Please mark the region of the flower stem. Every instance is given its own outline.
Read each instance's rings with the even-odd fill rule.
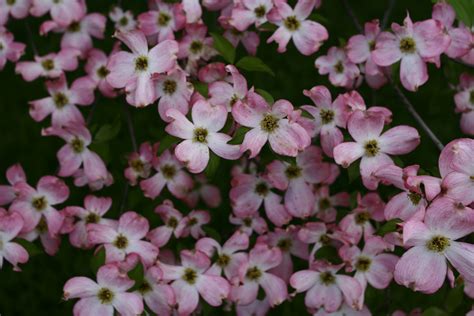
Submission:
[[[389,0],[389,3],[384,15],[381,26],[382,31],[387,25],[388,21],[390,17],[396,2],[395,0]]]
[[[28,39],[30,43],[32,49],[35,56],[38,56],[38,51],[35,44],[33,40],[33,34],[30,27],[28,22],[25,19],[25,25],[28,37]]]
[[[132,144],[133,151],[136,152],[138,151],[136,139],[134,129],[133,123],[130,112],[128,108],[129,105],[125,104],[124,105],[124,110],[127,122],[129,132]]]

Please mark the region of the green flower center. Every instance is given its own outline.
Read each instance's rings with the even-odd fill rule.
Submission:
[[[409,198],[412,204],[416,206],[417,205],[418,205],[422,197],[420,194],[414,192],[410,192],[408,195]]]
[[[11,6],[15,4],[16,2],[16,0],[6,0],[7,5],[10,5]]]
[[[295,31],[299,29],[300,25],[300,23],[296,17],[297,16],[288,16],[283,22],[285,27],[290,31]]]
[[[128,245],[128,238],[121,234],[119,234],[116,238],[113,244],[119,249],[125,249]]]
[[[207,143],[207,139],[208,133],[207,129],[203,128],[197,128],[195,129],[194,130],[194,134],[193,141],[196,142],[203,143]]]
[[[257,7],[254,9],[255,16],[258,18],[261,18],[265,16],[266,12],[266,7],[263,5],[261,5]]]
[[[169,80],[165,80],[163,84],[163,90],[166,94],[171,95],[175,93],[177,89],[177,85],[176,81],[167,79]]]
[[[167,26],[171,19],[170,15],[167,14],[163,12],[160,12],[157,21],[158,25],[162,27]]]
[[[187,222],[187,226],[190,227],[191,227],[197,224],[198,223],[198,219],[194,217],[191,217]]]
[[[376,42],[373,40],[368,42],[369,46],[370,51],[371,51],[375,50],[376,46]]]
[[[49,71],[53,70],[54,68],[54,61],[50,59],[46,59],[41,62],[41,64],[44,70]]]
[[[128,18],[124,16],[117,22],[122,26],[126,26],[128,23]]]
[[[59,109],[63,108],[65,106],[69,103],[69,99],[68,98],[64,93],[58,92],[53,96],[53,100],[55,104],[55,106]]]
[[[178,219],[175,217],[173,216],[169,218],[166,224],[166,226],[167,226],[171,228],[176,228],[178,225]]]
[[[450,246],[450,242],[449,238],[442,236],[437,235],[431,238],[426,244],[427,249],[433,252],[437,252],[440,253]]]
[[[401,39],[399,46],[401,52],[406,53],[414,53],[416,49],[416,44],[413,38],[408,37],[404,37],[406,38]]]
[[[2,42],[0,42],[0,50],[1,52],[4,48],[4,46]]]
[[[370,140],[366,142],[364,146],[366,156],[370,157],[374,157],[375,156],[379,153],[380,149],[376,140]]]
[[[138,71],[146,71],[148,68],[148,57],[144,56],[140,56],[135,59],[135,70]]]
[[[216,261],[217,265],[218,265],[223,268],[227,266],[230,262],[231,258],[227,255],[226,254],[222,254],[220,255],[219,255]]]
[[[38,224],[35,229],[40,234],[46,233],[48,230],[47,224],[45,218],[43,217],[42,216]]]
[[[203,43],[200,41],[194,40],[190,45],[190,50],[192,54],[197,54],[202,51],[203,47]]]
[[[95,223],[94,224],[99,222],[100,218],[96,213],[91,212],[86,216],[85,221],[87,224],[91,223]]]
[[[97,69],[97,73],[98,77],[103,79],[104,78],[111,72],[104,66],[102,66]]]
[[[333,110],[325,109],[321,109],[319,114],[322,122],[322,124],[327,124],[331,123],[334,119],[335,114]]]
[[[72,22],[68,27],[68,31],[72,33],[79,32],[81,28],[80,23],[76,21],[77,22]]]
[[[328,245],[330,242],[330,237],[326,234],[324,234],[320,236],[319,241],[324,245]]]
[[[230,105],[233,106],[239,99],[239,97],[235,94],[233,94],[230,100]]]
[[[265,182],[261,182],[257,184],[255,188],[255,192],[259,195],[264,197],[265,196],[268,194],[269,190],[269,189],[266,183]]]
[[[368,220],[369,222],[370,217],[370,213],[366,212],[368,211],[362,211],[364,212],[360,212],[355,215],[355,220],[356,224],[360,225],[364,225]]]
[[[338,61],[334,66],[334,68],[335,72],[340,74],[344,72],[344,66],[342,62],[343,61]]]
[[[284,252],[285,252],[289,251],[292,245],[292,240],[288,238],[286,238],[278,241],[277,246],[278,247]]]
[[[183,280],[192,285],[193,283],[194,285],[197,279],[197,272],[194,270],[190,268],[186,268],[182,277]]]
[[[295,165],[291,165],[287,167],[285,171],[285,175],[286,175],[288,179],[293,179],[297,178],[301,176],[302,170],[299,166]]]
[[[355,266],[357,270],[363,272],[368,271],[368,268],[369,270],[371,264],[371,260],[370,258],[361,256],[357,260]]]
[[[176,169],[174,165],[165,164],[162,168],[161,166],[161,171],[163,175],[164,178],[169,180],[174,178],[174,177],[176,174]]]
[[[323,198],[319,200],[319,209],[321,210],[325,210],[329,208],[330,206],[331,208],[331,203],[329,199],[327,198]]]
[[[106,288],[101,288],[98,293],[97,296],[99,300],[102,304],[109,304],[113,301],[114,295],[114,294],[110,289]]]
[[[249,227],[251,227],[252,221],[252,219],[248,217],[247,217],[243,219],[243,222],[244,226]]]
[[[48,203],[47,202],[46,198],[43,196],[39,197],[37,197],[32,200],[32,204],[33,208],[34,208],[38,211],[42,211],[46,208]]]
[[[131,161],[131,166],[134,171],[138,173],[140,173],[144,171],[144,164],[141,159],[136,159]]]
[[[83,152],[84,148],[84,142],[80,139],[78,137],[74,137],[71,142],[70,144],[73,150],[76,154],[79,154]]]
[[[247,278],[252,281],[257,280],[262,276],[262,272],[261,271],[258,267],[254,266],[254,267],[249,268],[246,273],[246,278]]]
[[[262,130],[268,133],[271,133],[275,131],[279,126],[278,121],[279,123],[279,119],[276,117],[270,114],[266,114],[263,119],[260,123],[260,126]]]
[[[474,90],[471,90],[470,93],[470,103],[473,104],[474,104]]]
[[[152,289],[151,285],[146,281],[142,281],[144,282],[138,287],[138,291],[143,295],[151,291]]]
[[[334,275],[330,272],[327,271],[325,272],[320,273],[319,278],[320,276],[320,280],[324,285],[328,286],[331,285],[335,283],[335,279]]]

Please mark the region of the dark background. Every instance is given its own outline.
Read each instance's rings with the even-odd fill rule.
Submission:
[[[47,127],[49,119],[39,123],[33,122],[28,113],[28,101],[48,96],[41,79],[27,84],[14,71],[14,65],[9,62],[0,74],[0,170],[2,174],[10,165],[19,162],[24,166],[30,185],[35,185],[41,176],[55,173],[58,167],[56,153],[64,141],[51,137],[40,137],[41,128]],[[92,252],[72,249],[67,240],[63,240],[59,253],[53,258],[41,252],[31,257],[21,273],[15,273],[7,262],[0,272],[0,314],[5,316],[20,315],[71,315],[73,302],[61,301],[63,284],[70,278],[79,275],[94,277],[90,264]],[[329,30],[330,38],[316,54],[307,58],[299,54],[290,42],[286,55],[277,53],[275,43],[265,45],[265,40],[270,34],[264,34],[257,55],[275,71],[276,77],[263,73],[245,73],[250,85],[254,85],[271,93],[275,99],[286,98],[296,105],[311,104],[310,100],[303,96],[302,90],[321,84],[330,87],[326,76],[320,76],[314,66],[315,58],[325,53],[330,46],[337,45],[357,32],[340,0],[323,0],[323,6],[316,11],[318,20]],[[459,127],[459,115],[454,113],[453,91],[449,88],[449,84],[456,84],[460,73],[470,70],[444,58],[440,70],[430,65],[429,69],[430,79],[417,93],[405,92],[420,114],[444,144],[463,136]],[[108,100],[102,97],[96,100],[97,106],[89,128],[95,133],[101,125],[122,122],[119,134],[110,141],[94,144],[94,149],[98,151],[106,162],[115,179],[115,183],[108,189],[101,191],[96,195],[112,196],[114,200],[112,210],[106,215],[117,217],[124,195],[123,169],[126,165],[126,153],[133,151],[125,119],[125,99]],[[366,301],[374,315],[383,315],[398,309],[409,311],[415,307],[427,308],[436,306],[454,315],[462,315],[469,309],[472,302],[457,288],[449,294],[446,285],[437,294],[429,296],[415,293],[394,284],[382,292],[368,288]],[[373,91],[364,84],[359,90],[368,105],[385,105],[395,113],[392,125],[406,124],[419,128],[390,86],[385,87],[378,91]],[[129,107],[138,143],[149,141],[156,142],[164,136],[163,125],[159,118],[155,104],[143,109]],[[226,238],[230,232],[227,217],[230,210],[228,202],[229,172],[230,162],[221,162],[213,179],[223,191],[224,206],[212,211],[212,225],[216,238]],[[439,151],[420,128],[422,143],[414,152],[399,159],[397,163],[405,165],[417,163],[428,173],[436,174]],[[431,18],[431,1],[396,1],[390,20],[401,24],[408,10],[414,21]],[[146,215],[155,226],[158,222],[152,210],[167,194],[153,202],[144,198],[138,188],[132,188],[125,198],[126,207]],[[389,1],[359,0],[350,2],[360,22],[383,17]],[[44,37],[37,35],[39,24],[46,19],[29,18],[28,22],[34,34],[32,39],[41,55],[58,50],[60,35],[54,34]],[[302,301],[303,295],[299,295],[292,303],[287,303],[270,313],[272,315],[292,315],[306,312]],[[18,41],[30,44],[24,20],[10,20],[7,25]],[[344,170],[333,191],[339,188],[352,192],[361,188],[359,179],[353,182]],[[85,188],[76,188],[71,185],[71,196],[66,205],[82,205],[82,200],[89,190]],[[111,1],[103,0],[88,1],[89,12],[108,12]],[[145,1],[124,0],[122,5],[136,13],[145,11]],[[113,42],[110,37],[113,30],[110,22],[107,27],[105,43],[96,41],[97,46],[109,51]],[[215,13],[207,13],[205,19],[211,29],[217,29]],[[22,60],[31,60],[33,52],[29,44]],[[205,307],[205,314],[221,315],[224,313]],[[69,81],[84,74],[79,70],[73,74],[68,74]],[[239,46],[237,60],[247,54]],[[345,91],[331,87],[333,96]],[[189,247],[192,243],[171,245],[178,248]],[[82,110],[87,118],[90,107]],[[391,195],[394,191],[388,191],[381,194]],[[303,262],[297,262],[297,266],[303,266]],[[430,308],[431,312],[441,312]]]

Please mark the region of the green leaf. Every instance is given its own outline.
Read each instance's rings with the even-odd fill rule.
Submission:
[[[347,169],[348,173],[349,183],[351,183],[353,182],[360,177],[360,173],[359,168],[360,163],[358,162],[354,162],[356,163],[352,163]]]
[[[90,267],[93,273],[96,274],[99,268],[104,265],[105,261],[105,249],[103,246],[91,259],[90,263]]]
[[[460,306],[463,300],[463,294],[464,296],[463,290],[463,286],[461,285],[457,285],[457,286],[449,291],[446,297],[445,301],[445,305],[446,309],[449,313],[453,314],[456,309]]]
[[[255,89],[256,92],[261,96],[271,105],[274,103],[274,99],[270,93],[262,89]]]
[[[437,307],[431,307],[423,311],[422,316],[448,316],[449,314],[441,309]]]
[[[121,120],[119,119],[115,119],[113,123],[104,125],[100,127],[100,128],[96,134],[94,140],[94,142],[98,143],[110,141],[116,137],[120,131],[121,127]]]
[[[219,244],[222,240],[221,236],[218,231],[213,228],[209,226],[204,226],[203,229],[203,231],[207,234],[205,235],[214,239],[215,239]]]
[[[449,2],[455,11],[458,19],[463,22],[466,26],[470,27],[473,25],[474,21],[474,1],[470,0],[450,0],[447,2]]]
[[[21,245],[28,253],[30,257],[43,253],[43,251],[35,244],[34,243],[24,239],[18,238],[13,241]]]
[[[267,65],[260,59],[256,57],[250,56],[246,56],[239,60],[236,64],[237,67],[243,69],[247,71],[258,72],[264,72],[269,74],[273,76],[275,75],[271,68]]]
[[[140,284],[143,283],[144,275],[144,268],[141,262],[138,262],[136,266],[131,270],[127,273],[129,278],[135,281],[135,286]]]
[[[214,43],[214,47],[220,54],[228,63],[233,64],[235,60],[235,49],[233,45],[224,37],[221,35],[217,33],[210,33],[213,38]]]
[[[232,140],[227,143],[235,145],[238,144],[242,144],[243,141],[246,133],[250,130],[250,128],[242,126],[235,131],[235,132]]]
[[[324,246],[317,250],[315,254],[315,258],[319,260],[323,259],[328,261],[332,263],[338,263],[341,261],[337,251],[335,247],[329,246]]]
[[[160,140],[160,142],[158,150],[158,154],[161,155],[165,150],[169,149],[172,145],[177,143],[180,139],[171,135],[166,135],[165,137]]]
[[[207,166],[205,170],[204,171],[207,177],[211,179],[215,176],[213,175],[215,175],[220,163],[220,157],[211,152],[210,153],[210,158]]]
[[[208,85],[205,83],[198,81],[197,81],[193,83],[194,89],[203,96],[203,97],[208,98]]]
[[[403,221],[397,218],[396,218],[388,221],[377,230],[376,234],[380,236],[384,236],[385,234],[396,231],[398,227],[398,224],[402,222]]]
[[[269,22],[266,22],[261,25],[260,25],[258,29],[261,31],[276,31],[278,28],[278,26]]]

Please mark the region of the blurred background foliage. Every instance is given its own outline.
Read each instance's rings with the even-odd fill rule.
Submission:
[[[46,255],[38,242],[36,251],[21,273],[15,273],[7,263],[0,272],[0,312],[1,316],[24,315],[71,315],[73,303],[61,301],[63,284],[70,278],[79,275],[95,277],[91,265],[92,251],[73,249],[64,238],[58,254],[53,257]],[[105,139],[95,139],[93,147],[106,162],[115,179],[115,184],[96,195],[113,197],[114,203],[107,216],[117,218],[123,202],[125,207],[147,216],[153,228],[160,222],[152,209],[170,195],[166,192],[154,201],[144,198],[138,187],[132,188],[126,193],[123,172],[126,165],[126,154],[132,151],[132,142],[128,131],[125,112],[127,107],[130,112],[138,143],[161,141],[165,135],[163,122],[159,118],[155,104],[141,110],[127,106],[123,97],[112,101],[98,96],[90,127],[94,136],[101,127],[107,130]],[[9,62],[0,75],[0,170],[2,174],[11,165],[18,162],[23,165],[30,184],[35,185],[41,176],[55,173],[58,167],[56,153],[64,141],[51,137],[41,137],[40,132],[49,122],[35,123],[28,114],[28,102],[48,95],[41,79],[28,84],[14,73],[14,66]],[[270,66],[275,76],[264,73],[243,71],[250,85],[266,90],[276,99],[286,98],[296,106],[312,103],[301,92],[321,83],[329,87],[334,96],[345,91],[330,86],[326,76],[320,76],[314,66],[315,57],[325,54],[329,46],[339,46],[357,31],[340,0],[323,0],[323,5],[313,16],[329,30],[330,38],[317,53],[309,57],[300,55],[291,43],[286,54],[276,53],[276,43],[265,44],[271,32],[263,33],[257,56]],[[417,110],[444,144],[456,138],[463,137],[459,127],[459,115],[455,114],[452,85],[457,85],[460,72],[472,70],[443,57],[441,69],[429,66],[430,80],[415,93],[404,91]],[[393,283],[388,289],[381,291],[368,288],[366,302],[374,315],[386,315],[397,309],[408,311],[418,306],[425,310],[424,315],[462,315],[469,310],[472,303],[462,292],[461,285],[450,291],[446,285],[434,295],[418,294]],[[228,198],[231,162],[218,161],[206,172],[221,189],[224,203],[217,209],[211,210],[212,220],[207,233],[213,237],[224,240],[230,235],[232,226],[227,222],[230,209]],[[389,85],[375,92],[364,84],[359,89],[368,106],[377,105],[387,106],[394,114],[392,126],[406,124],[419,128]],[[421,129],[422,144],[412,153],[397,160],[399,165],[419,164],[426,173],[436,175],[439,151]],[[414,21],[430,18],[432,3],[428,0],[397,0],[389,20],[401,24],[408,11]],[[374,19],[381,20],[389,4],[389,0],[355,0],[349,2],[361,23]],[[34,34],[31,39],[41,55],[59,50],[60,35],[52,34],[41,38],[37,33],[40,23],[46,19],[29,18],[28,23]],[[345,190],[351,193],[364,190],[358,178],[358,170],[353,168],[343,172],[331,191]],[[33,53],[24,20],[10,20],[7,26],[17,40],[28,44],[23,60],[32,60]],[[302,294],[272,311],[270,315],[306,315]],[[82,205],[83,197],[89,193],[88,188],[76,188],[67,180],[72,192],[66,205]],[[112,6],[109,0],[91,0],[87,2],[90,12],[107,13]],[[124,0],[121,5],[137,14],[146,10],[146,1]],[[113,27],[108,23],[105,41],[95,41],[96,47],[111,51]],[[207,12],[204,20],[212,32],[221,32],[216,23],[217,14]],[[172,251],[193,246],[192,240],[170,244]],[[227,314],[204,305],[204,315],[220,315]],[[69,82],[83,74],[81,69],[67,76]],[[239,46],[236,61],[248,54]],[[382,188],[381,195],[389,197],[393,191]],[[304,263],[296,259],[296,269],[304,268]],[[186,213],[190,210],[180,202],[176,204]],[[89,115],[90,108],[83,108],[84,116]],[[263,155],[272,155],[268,150]],[[394,77],[399,77],[395,69]]]

